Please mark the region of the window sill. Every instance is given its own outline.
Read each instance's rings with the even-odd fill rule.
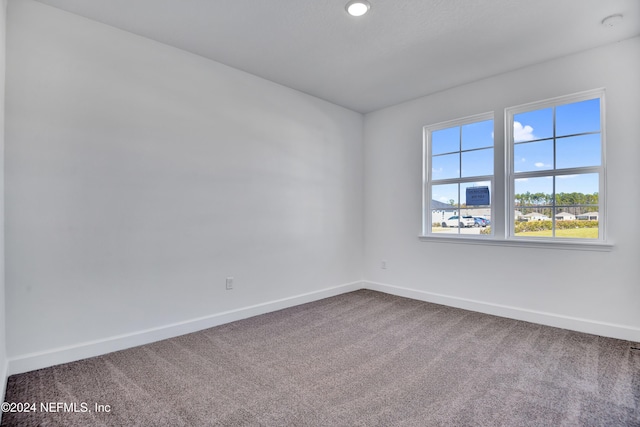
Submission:
[[[516,247],[552,249],[569,250],[596,251],[607,252],[612,251],[615,246],[611,243],[607,243],[599,241],[594,242],[559,240],[550,241],[527,239],[500,239],[493,237],[480,238],[478,237],[460,237],[421,235],[418,236],[421,241],[475,245]]]

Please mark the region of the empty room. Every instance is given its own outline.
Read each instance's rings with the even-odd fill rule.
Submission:
[[[0,364],[3,426],[640,426],[640,2],[636,0],[321,0],[317,1],[181,0],[0,0],[0,140],[2,159],[0,218]]]

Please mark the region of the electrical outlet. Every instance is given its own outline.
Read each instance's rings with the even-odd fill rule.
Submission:
[[[381,269],[387,269],[387,262],[386,260],[382,260],[380,265]]]
[[[226,289],[229,290],[233,289],[234,283],[234,278],[232,277],[227,277],[226,280]]]

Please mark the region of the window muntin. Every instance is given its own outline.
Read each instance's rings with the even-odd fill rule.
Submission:
[[[424,178],[423,201],[423,234],[436,236],[441,235],[462,235],[466,237],[483,236],[491,233],[489,225],[492,214],[491,197],[493,184],[494,162],[494,143],[493,139],[494,127],[493,112],[424,127]],[[467,200],[467,188],[472,188],[483,195],[487,191],[488,203],[480,205],[470,205],[478,200],[485,202],[483,198],[474,198],[475,201]],[[483,218],[478,221],[475,217]]]
[[[604,240],[604,154],[603,107],[604,91],[598,90],[523,106],[506,109],[507,142],[509,167],[508,180],[510,191],[508,229],[509,237],[548,240]]]

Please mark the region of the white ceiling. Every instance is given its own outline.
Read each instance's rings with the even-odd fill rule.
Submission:
[[[640,0],[370,0],[372,7],[367,15],[357,18],[347,15],[344,7],[348,0],[37,0],[44,3],[205,57],[360,112],[365,113],[455,86],[539,62],[640,35]],[[620,13],[625,15],[621,25],[609,29],[600,24],[604,17]]]

